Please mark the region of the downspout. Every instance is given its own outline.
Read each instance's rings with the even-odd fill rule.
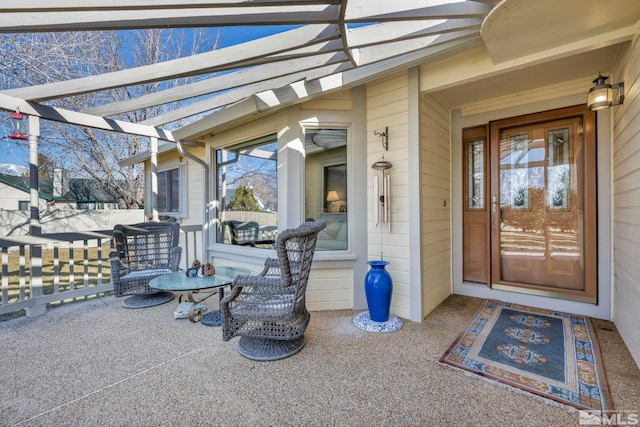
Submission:
[[[209,198],[210,192],[209,166],[207,163],[196,156],[185,150],[181,140],[176,141],[176,145],[178,152],[202,166],[204,178],[203,195],[203,202],[204,204],[202,226],[202,248],[203,262],[209,262],[205,260],[209,239],[210,204]]]

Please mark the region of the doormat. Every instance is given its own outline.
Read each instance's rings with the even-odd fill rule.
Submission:
[[[612,411],[608,388],[597,342],[589,318],[581,316],[495,301],[487,300],[468,328],[451,346],[440,359],[441,363],[463,370],[485,379],[543,399],[549,403],[554,403],[571,410]]]

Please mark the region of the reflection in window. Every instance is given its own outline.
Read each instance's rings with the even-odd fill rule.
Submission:
[[[179,212],[179,207],[180,193],[179,168],[168,170],[157,173],[158,191],[157,204],[158,202],[158,211],[162,213],[175,213]]]
[[[305,219],[310,220],[327,222],[327,227],[320,232],[316,245],[316,250],[346,250],[348,246],[347,233],[348,198],[347,183],[347,129],[305,129],[305,172],[306,176],[305,199]]]
[[[513,135],[501,136],[500,151],[500,181],[507,184],[501,187],[501,206],[510,206],[516,209],[529,209],[530,187],[530,177],[532,157],[537,151],[535,141],[530,141],[529,134],[517,134]]]
[[[548,189],[547,203],[550,209],[568,209],[569,203],[570,173],[570,149],[569,128],[550,130],[548,133]]]
[[[468,142],[468,209],[484,209],[484,140],[475,140]]]
[[[218,202],[218,216],[219,224],[216,242],[220,243],[263,248],[273,248],[277,230],[277,142],[275,134],[270,136],[232,147],[216,150],[216,198]]]

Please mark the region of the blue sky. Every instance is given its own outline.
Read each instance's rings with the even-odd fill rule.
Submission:
[[[0,139],[0,164],[16,164],[26,166],[28,166],[28,145],[23,141],[16,141],[8,138]],[[5,126],[0,129],[2,129],[2,134],[7,136],[11,131]]]

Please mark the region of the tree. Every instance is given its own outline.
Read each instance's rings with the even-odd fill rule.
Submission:
[[[233,199],[229,203],[226,208],[226,210],[233,211],[259,211],[261,210],[257,202],[254,192],[252,188],[248,186],[240,186],[236,188]]]
[[[198,53],[215,48],[218,39],[201,29],[153,29],[149,30],[8,34],[0,34],[0,59],[4,65],[0,68],[0,90],[37,85],[100,74],[164,61]],[[55,161],[56,165],[66,170],[75,177],[91,177],[110,189],[119,197],[121,206],[127,208],[138,208],[143,199],[144,171],[141,165],[124,168],[119,168],[118,161],[148,149],[148,139],[48,121],[41,121],[40,152]],[[194,76],[166,81],[155,82],[50,100],[47,104],[77,111],[84,111],[91,107],[138,97],[143,94],[154,93],[190,81]],[[177,107],[180,103],[172,103],[138,110],[112,117],[118,119],[133,122],[139,122]],[[9,117],[3,117],[4,125],[7,129]]]

